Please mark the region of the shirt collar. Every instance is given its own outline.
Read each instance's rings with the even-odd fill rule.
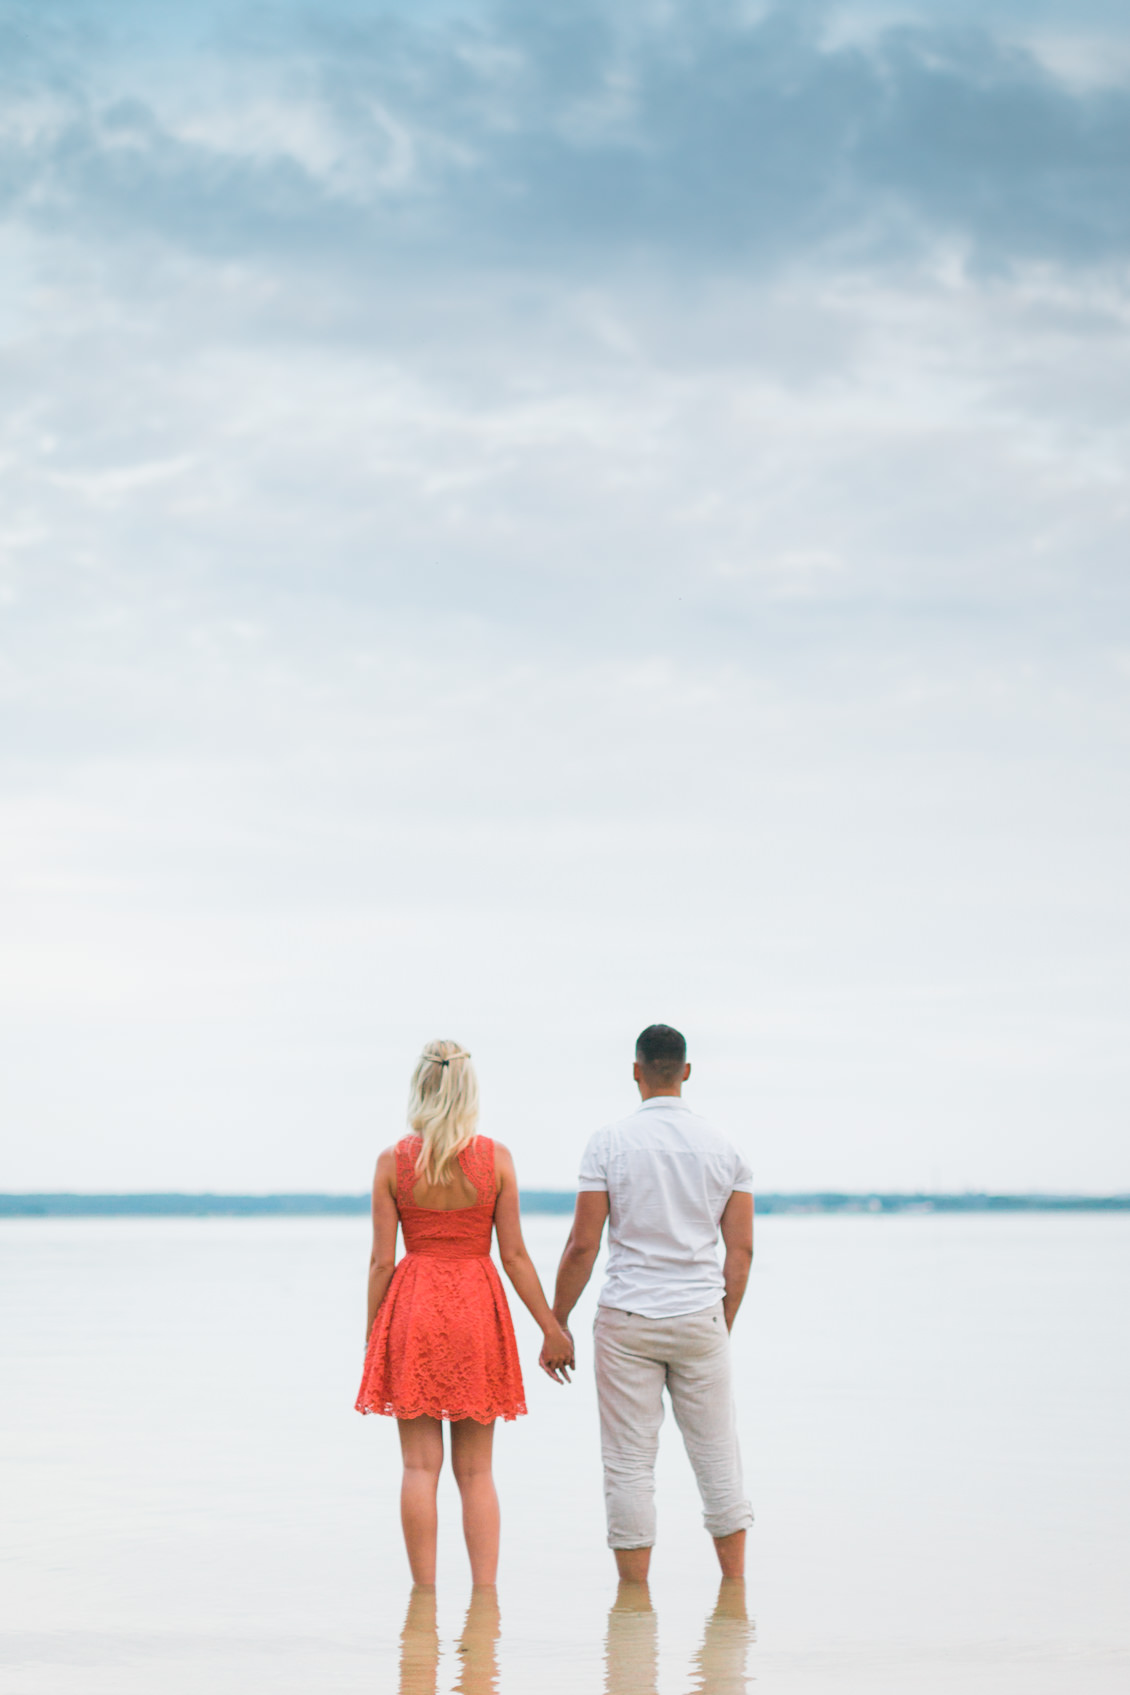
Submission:
[[[660,1109],[689,1110],[682,1098],[677,1096],[659,1095],[640,1102],[637,1111],[644,1111],[650,1109]]]

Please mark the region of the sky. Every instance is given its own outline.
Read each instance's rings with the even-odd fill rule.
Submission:
[[[1130,1190],[1128,441],[1130,358],[1130,23],[1114,3],[720,5],[712,0],[397,4],[38,0],[0,6],[0,1189],[361,1190],[403,1122],[409,1075],[424,1041],[450,1036],[474,1052],[487,1131],[510,1144],[526,1187],[569,1187],[588,1134],[631,1109],[634,1035],[653,1020],[685,1030],[694,1070],[687,1098],[744,1148],[761,1188]]]

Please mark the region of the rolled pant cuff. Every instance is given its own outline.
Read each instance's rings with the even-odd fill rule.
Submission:
[[[704,1516],[704,1524],[707,1531],[713,1538],[718,1539],[734,1534],[739,1531],[751,1528],[754,1522],[754,1514],[748,1503],[744,1503],[741,1507],[724,1514]]]

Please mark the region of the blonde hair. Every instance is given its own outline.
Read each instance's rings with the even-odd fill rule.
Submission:
[[[416,1165],[417,1175],[430,1183],[443,1185],[451,1181],[458,1153],[475,1138],[479,1109],[477,1078],[468,1053],[453,1041],[438,1040],[427,1043],[413,1074],[407,1114],[410,1129],[420,1135],[423,1143]]]

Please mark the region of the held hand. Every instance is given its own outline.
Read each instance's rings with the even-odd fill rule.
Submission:
[[[575,1354],[573,1340],[567,1329],[552,1319],[544,1334],[544,1341],[539,1360],[540,1367],[557,1382],[569,1383],[569,1372],[575,1368]]]

